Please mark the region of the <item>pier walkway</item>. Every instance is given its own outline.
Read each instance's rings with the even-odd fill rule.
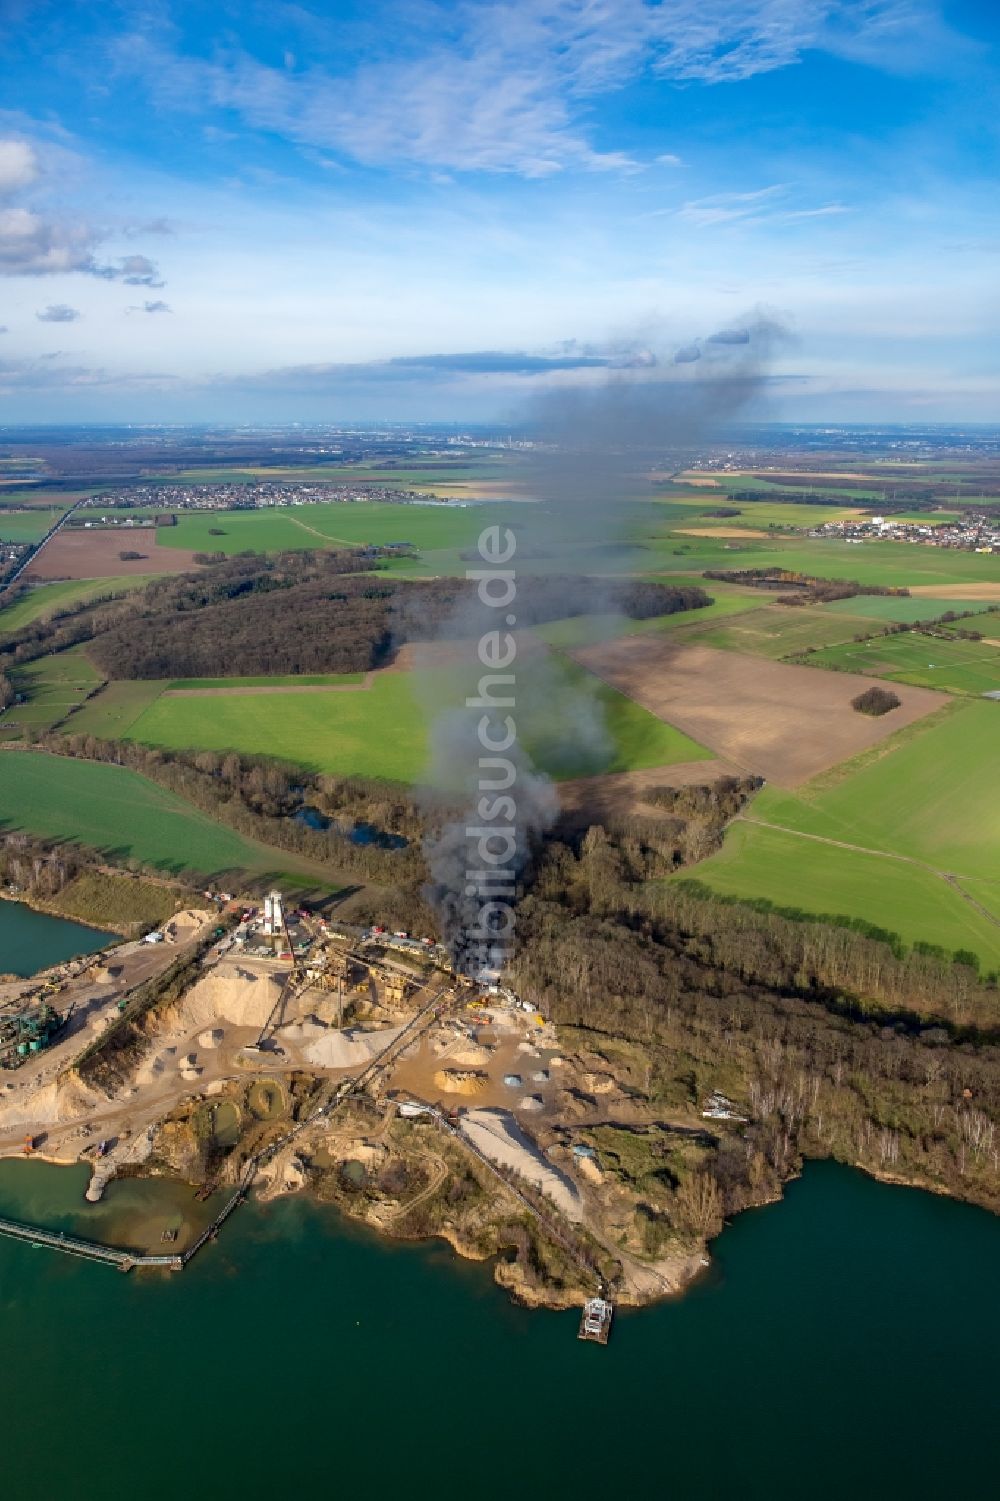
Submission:
[[[0,1235],[23,1241],[34,1246],[45,1246],[87,1259],[104,1262],[127,1272],[136,1267],[158,1267],[179,1271],[183,1266],[184,1258],[178,1254],[166,1255],[142,1255],[97,1243],[59,1231],[48,1230],[6,1219],[0,1219]]]

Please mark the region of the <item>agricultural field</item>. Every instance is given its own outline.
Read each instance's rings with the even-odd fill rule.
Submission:
[[[22,543],[31,543],[39,541],[59,518],[66,508],[62,507],[58,509],[39,508],[23,511],[0,509],[0,541]]]
[[[861,596],[832,602],[822,607],[825,611],[837,614],[845,614],[883,623],[908,623],[933,620],[951,610],[958,614],[968,610],[979,612],[990,610],[988,601],[952,602],[920,596],[908,596],[877,595]],[[981,622],[971,620],[962,623],[973,629],[982,629]]]
[[[829,615],[820,607],[792,607],[763,603],[767,596],[757,592],[756,602],[760,607],[706,625],[702,630],[693,625],[684,635],[685,641],[695,641],[706,646],[778,659],[793,657],[802,652],[847,641],[866,629],[866,622],[843,615]],[[817,658],[810,655],[809,663]]]
[[[756,609],[760,602],[760,595],[754,592],[692,577],[688,582],[701,584],[712,597],[712,603],[700,609],[681,611],[674,614],[635,620],[616,614],[600,614],[577,616],[533,626],[533,634],[554,647],[563,649],[593,644],[620,636],[662,631],[677,631],[686,627],[693,630],[701,625]]]
[[[109,594],[119,594],[143,585],[142,577],[127,577],[121,576],[97,580],[67,580],[34,586],[27,594],[5,609],[0,609],[0,635],[16,631],[36,620],[48,618],[59,610]]]
[[[310,769],[413,783],[427,770],[428,754],[426,719],[431,704],[444,705],[455,701],[455,675],[437,667],[410,672],[390,670],[371,674],[370,684],[346,691],[258,690],[246,693],[174,694],[162,692],[128,724],[127,738],[166,748],[232,749],[275,757]],[[603,752],[578,749],[556,709],[531,715],[525,747],[552,776],[560,778],[693,761],[711,754],[700,745],[570,663],[554,658],[566,698],[585,681],[611,741]],[[85,727],[82,715],[74,719],[73,729]]]
[[[727,544],[713,539],[668,537],[646,545],[659,558],[659,572],[670,573],[707,569],[783,568],[819,577],[854,580],[862,583],[897,587],[978,584],[1000,586],[1000,557],[915,544],[874,541],[856,544],[836,539],[792,539],[787,542],[741,540]]]
[[[369,483],[380,486],[406,488],[433,488],[437,485],[467,485],[503,483],[518,469],[518,457],[505,454],[471,459],[462,455],[453,462],[439,458],[410,458],[399,462],[298,465],[250,465],[234,468],[222,464],[182,469],[172,473],[161,473],[144,478],[144,483],[168,485],[185,484],[249,484],[263,481],[338,484]]]
[[[121,739],[126,737],[133,723],[160,695],[166,685],[161,681],[133,681],[111,681],[96,695],[74,711],[65,726],[66,733],[75,734],[90,734],[99,739]]]
[[[159,680],[125,680],[109,682],[102,691],[76,711],[65,727],[68,732],[90,734],[102,739],[126,739],[137,719],[161,697],[178,695],[198,699],[220,695],[258,696],[261,690],[287,690],[292,688],[300,692],[332,687],[349,687],[363,683],[362,673],[341,676]]]
[[[182,548],[191,551],[238,553],[249,549],[263,552],[323,547],[377,545],[406,541],[421,549],[463,548],[474,543],[483,522],[480,508],[443,503],[439,506],[372,502],[346,502],[248,511],[178,514],[177,526],[158,528],[157,539],[161,551]]]
[[[27,696],[27,702],[13,705],[0,719],[0,739],[10,740],[25,730],[46,730],[51,728],[77,707],[100,684],[101,676],[80,649],[73,649],[54,656],[41,658],[11,672],[11,680],[16,691]]]
[[[693,869],[695,877],[725,895],[767,899],[781,907],[857,919],[897,933],[908,943],[920,939],[951,949],[968,948],[977,953],[987,970],[1000,965],[1000,805],[995,795],[997,734],[1000,730],[1000,706],[989,703],[953,703],[921,723],[915,723],[870,752],[789,793],[769,786],[754,799],[745,817],[730,828],[721,852]],[[998,918],[994,926],[976,904]]]
[[[726,528],[746,528],[767,532],[768,528],[810,530],[826,522],[846,520],[864,514],[865,507],[857,505],[833,506],[819,506],[781,501],[777,495],[774,500],[748,502],[730,500],[723,492],[711,498],[711,492],[704,492],[691,498],[672,497],[673,504],[686,509],[687,517],[676,520],[677,529],[694,526],[719,530]],[[736,517],[713,517],[703,513],[721,508],[739,510]]]
[[[674,637],[647,633],[573,651],[574,659],[667,722],[679,728],[736,767],[761,775],[779,786],[794,787],[836,764],[878,744],[896,729],[929,714],[941,704],[938,696],[918,688],[898,688],[901,706],[881,720],[853,712],[850,700],[870,685],[865,677],[818,672],[814,669],[679,641]]]
[[[156,533],[162,529],[137,528],[126,531],[115,528],[105,530],[64,527],[32,560],[24,576],[28,581],[117,579],[126,576],[131,578],[191,570],[197,566],[190,551],[158,548]],[[139,558],[124,560],[120,556],[121,551],[134,551],[140,554]]]
[[[769,786],[754,803],[754,815],[786,828],[906,856],[939,870],[988,881],[1000,881],[1000,799],[996,795],[997,746],[1000,735],[1000,704],[989,701],[948,701],[931,719],[910,725],[881,745],[819,777],[790,795]]]
[[[47,838],[77,841],[119,862],[131,859],[171,873],[196,872],[203,877],[243,871],[252,875],[291,873],[300,879],[318,874],[311,863],[249,840],[218,824],[183,801],[140,775],[116,766],[24,751],[4,751],[0,789],[0,828],[24,830]]]
[[[960,694],[978,695],[1000,690],[1000,648],[985,641],[972,641],[928,635],[917,631],[908,632],[857,643],[835,645],[811,655],[809,661],[812,665],[877,676],[898,683],[905,683]]]
[[[1000,927],[993,926],[956,888],[928,870],[896,860],[811,841],[786,831],[763,827],[742,820],[731,826],[721,852],[684,873],[721,895],[753,901],[766,900],[787,914],[862,922],[899,936],[910,947],[917,941],[931,942],[951,952],[962,949],[975,952],[985,973],[1000,968]],[[981,888],[970,881],[968,891],[984,905]],[[1000,904],[1000,884],[994,889]]]

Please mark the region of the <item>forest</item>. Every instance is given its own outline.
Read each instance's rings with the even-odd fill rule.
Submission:
[[[412,581],[393,578],[374,571],[371,558],[358,550],[237,555],[201,572],[153,579],[144,590],[120,599],[78,604],[10,635],[0,647],[0,670],[85,642],[90,657],[109,679],[153,679],[362,672],[385,664],[404,642],[469,632],[463,604],[473,598],[473,585],[454,579]],[[609,607],[637,619],[704,607],[712,600],[700,587],[626,581],[620,583],[559,575],[518,581],[518,616],[521,627],[592,610],[595,597],[605,595]]]
[[[648,882],[646,860],[636,864],[627,843],[613,831],[594,826],[576,847],[552,842],[543,852],[517,914],[519,947],[511,978],[517,990],[563,1026],[579,1029],[580,1045],[612,1058],[623,1043],[637,1047],[646,1061],[647,1094],[665,1110],[689,1108],[717,1088],[741,1103],[751,1122],[739,1136],[720,1138],[701,1191],[709,1234],[730,1214],[772,1195],[806,1156],[831,1156],[882,1175],[914,1181],[1000,1210],[1000,1001],[995,984],[981,980],[971,967],[924,952],[899,953],[890,942],[808,921],[799,922],[708,897],[674,884]],[[671,1227],[654,1218],[649,1227],[651,1248]]]

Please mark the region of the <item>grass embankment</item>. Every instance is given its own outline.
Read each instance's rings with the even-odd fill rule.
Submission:
[[[197,905],[197,895],[181,886],[150,881],[136,875],[116,874],[95,870],[85,872],[69,883],[48,905],[61,915],[126,934],[159,926],[184,905]]]
[[[318,864],[238,835],[142,776],[119,767],[26,751],[4,751],[0,756],[0,829],[24,831],[63,841],[77,841],[115,863],[130,861],[173,874],[189,872],[203,878],[229,873],[255,879],[276,874],[292,878],[295,884],[325,884],[329,890],[337,884]]]
[[[973,702],[955,706],[900,733],[885,744],[811,782],[793,794],[767,788],[752,802],[745,820],[731,826],[721,852],[694,868],[693,875],[717,892],[747,899],[765,899],[784,909],[860,920],[898,934],[905,942],[927,941],[951,950],[966,948],[976,953],[988,971],[1000,965],[1000,931],[962,892],[1000,918],[1000,802],[995,795],[997,734],[1000,729],[1000,705]]]

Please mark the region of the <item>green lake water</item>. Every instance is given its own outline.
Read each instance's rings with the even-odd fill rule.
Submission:
[[[113,935],[70,921],[35,911],[21,902],[0,900],[0,974],[11,973],[21,976],[30,976],[42,969],[69,959],[77,955],[94,952],[113,941]]]
[[[334,1212],[300,1198],[242,1208],[183,1274],[129,1274],[0,1238],[0,1406],[5,1415],[0,1494],[22,1501],[174,1501],[181,1497],[242,1501],[298,1495],[505,1498],[671,1498],[677,1501],[865,1501],[995,1494],[997,1475],[1000,1221],[971,1207],[871,1181],[857,1172],[813,1163],[780,1204],[741,1216],[716,1243],[713,1270],[682,1299],[618,1317],[607,1349],[577,1342],[575,1313],[528,1312],[511,1305],[483,1267],[461,1262],[445,1246],[396,1245],[350,1227]],[[93,1211],[81,1203],[86,1171],[10,1161],[0,1165],[0,1213],[120,1238],[145,1214],[144,1239],[159,1217],[197,1217],[189,1189],[162,1183],[122,1183]]]

